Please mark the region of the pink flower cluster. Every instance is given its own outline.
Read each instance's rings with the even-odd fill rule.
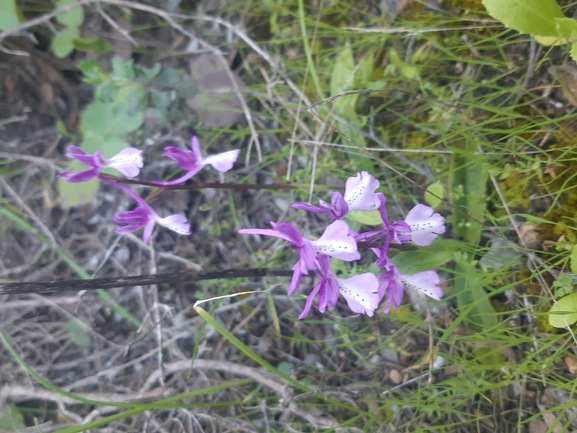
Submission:
[[[76,173],[68,171],[62,173],[57,176],[74,183],[85,182],[95,178],[121,189],[134,198],[138,205],[134,210],[114,213],[113,221],[124,226],[115,230],[120,234],[126,234],[144,227],[143,240],[148,245],[156,223],[179,234],[190,235],[190,225],[183,215],[174,214],[163,218],[158,215],[146,201],[128,187],[120,183],[101,176],[101,171],[106,168],[114,168],[128,178],[136,177],[143,166],[142,151],[131,147],[124,149],[112,158],[106,159],[101,151],[97,151],[91,156],[78,146],[68,146],[67,157],[78,161],[90,167],[90,169]],[[192,139],[192,151],[185,150],[172,146],[166,147],[163,155],[177,162],[186,173],[179,178],[169,182],[159,181],[154,182],[160,185],[176,185],[189,179],[199,172],[204,166],[209,165],[221,172],[225,172],[231,169],[241,150],[234,150],[211,156],[203,157],[198,139],[195,135]]]
[[[318,308],[321,313],[335,306],[341,294],[353,312],[372,316],[385,296],[387,297],[383,312],[388,313],[391,307],[399,308],[402,302],[405,287],[411,287],[438,301],[442,295],[439,276],[432,270],[409,275],[402,274],[387,255],[391,243],[400,244],[411,242],[420,246],[430,245],[437,236],[445,232],[444,218],[430,207],[420,204],[411,209],[404,220],[389,224],[384,193],[375,192],[380,185],[377,179],[364,171],[347,180],[344,195],[339,192],[333,192],[331,203],[320,201],[320,207],[300,202],[293,204],[292,208],[318,213],[329,214],[332,220],[318,240],[308,240],[289,222],[271,223],[273,229],[241,229],[240,234],[262,235],[280,238],[299,253],[299,259],[293,267],[293,277],[287,294],[292,295],[297,292],[303,276],[312,270],[321,282],[313,288],[298,319],[304,319],[310,312],[314,299],[318,297]],[[364,273],[348,278],[338,278],[330,268],[330,258],[348,261],[360,260],[361,256],[358,250],[359,241],[365,244],[377,255],[377,264],[381,271],[378,277],[371,273]],[[373,211],[379,209],[384,228],[359,234],[353,231],[343,219],[352,211]]]

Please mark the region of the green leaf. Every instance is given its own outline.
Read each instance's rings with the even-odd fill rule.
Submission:
[[[470,260],[466,254],[456,253],[454,257],[456,263],[455,270],[454,286],[457,296],[457,301],[460,315],[464,323],[470,328],[479,330],[491,328],[498,324],[497,318],[494,310],[490,302],[488,294],[485,289],[489,282],[486,273],[480,272],[475,268],[475,263]]]
[[[21,431],[26,427],[24,423],[24,416],[18,409],[15,405],[5,405],[4,407],[0,407],[0,431],[5,432],[13,432]]]
[[[73,41],[74,46],[77,50],[84,51],[90,51],[98,54],[102,54],[108,52],[112,49],[112,46],[107,42],[101,38],[97,37],[93,37],[91,38],[78,38]]]
[[[134,115],[129,114],[126,105],[119,102],[111,103],[93,102],[85,111],[82,115],[81,124],[85,131],[97,135],[105,136],[106,135],[113,135],[122,136],[139,128],[143,121],[143,115],[141,112]]]
[[[563,38],[570,39],[574,39],[577,34],[577,20],[570,18],[559,18],[555,19],[557,34]]]
[[[431,207],[436,208],[441,202],[444,196],[444,188],[442,184],[438,183],[434,183],[429,186],[426,191],[424,197],[425,200]]]
[[[566,328],[567,326],[577,322],[577,293],[573,293],[558,300],[550,309],[548,317],[550,325],[557,328]]]
[[[23,16],[16,3],[16,0],[0,0],[0,30],[5,31],[10,30],[16,27],[19,23],[23,22]]]
[[[491,16],[500,21],[506,26],[519,32],[534,35],[558,37],[555,18],[565,18],[556,0],[483,0],[484,5]]]
[[[62,178],[58,179],[58,189],[62,207],[67,208],[75,207],[86,204],[92,201],[98,192],[99,186],[98,180],[94,179],[87,182],[77,183],[71,183]],[[72,170],[74,172],[83,171],[89,168],[85,165],[75,160],[70,162],[68,169]]]
[[[84,347],[90,344],[90,336],[88,332],[89,328],[84,322],[77,318],[73,318],[67,322],[67,329],[70,336],[74,344],[80,347]]]
[[[355,74],[355,88],[360,89],[367,88],[371,80],[372,73],[373,71],[374,57],[373,53],[364,59],[359,65]]]
[[[403,251],[395,255],[392,260],[403,274],[412,275],[416,273],[428,270],[435,270],[453,259],[455,253],[452,250],[449,242],[445,244],[441,240],[437,240],[434,245],[426,247],[420,248],[416,251]],[[446,248],[441,245],[447,246]]]
[[[62,58],[67,56],[74,48],[74,40],[79,37],[79,33],[78,28],[67,28],[57,33],[53,39],[52,44],[54,54],[58,57]]]
[[[571,47],[571,58],[575,61],[577,61],[577,42],[573,42],[573,43]]]
[[[571,273],[576,274],[577,274],[577,244],[572,247],[570,258],[570,265]]]
[[[133,65],[133,60],[126,61],[119,56],[115,56],[112,60],[113,75],[117,78],[126,79],[124,80],[132,81],[135,76]]]
[[[354,73],[355,65],[352,50],[348,42],[336,58],[331,76],[330,85],[331,96],[336,95],[352,88],[354,81]]]
[[[84,81],[89,84],[99,85],[107,79],[107,75],[102,66],[99,62],[92,60],[83,60],[78,66],[78,67],[85,77]]]
[[[70,28],[77,28],[83,23],[84,19],[84,11],[82,7],[76,7],[69,11],[59,15],[55,18],[58,22]],[[57,4],[57,8],[59,8],[76,2],[76,0],[58,0]]]
[[[544,46],[559,46],[565,44],[569,42],[567,39],[559,37],[555,37],[545,36],[534,35],[534,37],[536,41]]]
[[[353,211],[349,213],[348,217],[362,224],[372,226],[382,225],[383,223],[379,210],[378,210],[368,212],[366,211]]]

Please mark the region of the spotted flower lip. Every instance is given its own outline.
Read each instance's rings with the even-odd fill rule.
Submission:
[[[331,205],[321,200],[319,201],[321,208],[307,203],[301,202],[294,203],[292,207],[299,210],[303,210],[316,213],[323,213],[331,215],[334,220],[338,220],[343,218],[353,211],[372,211],[378,208],[380,203],[378,195],[375,191],[380,185],[378,180],[367,172],[365,171],[359,173],[354,177],[350,177],[346,183],[344,196],[339,192],[334,192],[332,196]]]
[[[287,244],[299,252],[299,259],[293,267],[293,277],[287,294],[292,295],[297,291],[303,275],[308,275],[308,270],[313,270],[317,269],[317,265],[316,260],[317,254],[323,254],[347,261],[358,260],[360,257],[354,237],[349,234],[349,228],[347,223],[343,221],[335,221],[326,228],[322,236],[318,239],[312,241],[303,237],[301,233],[291,224],[287,222],[276,223],[271,222],[273,229],[242,229],[237,232],[241,234],[255,234],[280,238],[286,241]]]
[[[425,271],[410,275],[402,274],[396,265],[387,257],[380,256],[380,252],[377,248],[372,250],[379,256],[379,265],[383,272],[379,277],[382,282],[379,288],[379,301],[383,299],[386,293],[387,299],[383,312],[388,315],[391,307],[398,309],[402,303],[405,287],[409,287],[422,293],[438,301],[442,299],[443,289],[439,286],[441,282],[440,278],[436,272],[432,270]]]
[[[135,209],[129,211],[117,212],[113,215],[113,221],[124,226],[116,229],[117,233],[122,235],[136,231],[144,227],[143,237],[143,241],[146,245],[150,242],[153,230],[156,223],[182,235],[191,235],[190,225],[187,221],[185,216],[176,214],[162,218],[140,196],[124,185],[106,178],[101,178],[101,180],[125,191],[137,201],[138,205]]]
[[[184,175],[176,179],[168,181],[156,181],[155,183],[166,186],[179,184],[191,178],[199,172],[204,166],[209,165],[221,172],[226,172],[232,168],[240,153],[239,149],[226,152],[206,157],[203,157],[198,138],[199,137],[193,136],[191,142],[192,151],[184,150],[174,146],[167,146],[162,155],[167,157],[177,162],[182,169],[188,171]]]
[[[434,212],[434,208],[421,204],[417,204],[408,213],[404,221],[410,228],[410,235],[411,241],[420,246],[428,246],[436,239],[438,235],[445,233],[446,228],[444,222],[444,218],[439,214]]]
[[[69,146],[65,155],[66,157],[77,160],[83,164],[88,165],[91,169],[72,174],[70,170],[57,175],[57,177],[62,177],[68,182],[75,183],[84,182],[98,177],[103,169],[108,168],[113,168],[117,170],[127,177],[131,178],[137,176],[140,170],[143,166],[142,151],[138,149],[130,147],[124,149],[110,159],[105,158],[102,151],[97,151],[93,154],[89,154],[79,147],[75,146]]]
[[[320,312],[324,313],[327,308],[333,308],[337,303],[339,294],[343,296],[352,312],[359,314],[366,314],[370,317],[372,317],[379,304],[379,297],[378,293],[379,283],[377,277],[371,273],[366,273],[357,275],[350,278],[340,278],[335,275],[330,268],[330,258],[324,254],[317,256],[317,268],[314,272],[320,280],[319,284],[314,288],[308,297],[303,311],[298,318],[300,320],[306,318],[310,312],[314,299],[318,296],[318,307]]]

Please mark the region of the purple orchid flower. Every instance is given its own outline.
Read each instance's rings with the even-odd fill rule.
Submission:
[[[125,176],[130,178],[138,175],[140,170],[143,166],[142,151],[138,149],[130,147],[124,149],[110,159],[106,159],[102,151],[96,151],[93,155],[85,152],[82,148],[75,146],[69,146],[65,155],[66,157],[74,159],[90,167],[91,169],[76,173],[71,173],[71,169],[56,176],[63,177],[68,182],[75,183],[84,182],[98,177],[103,169],[108,168],[113,168],[119,171]]]
[[[374,310],[378,308],[380,298],[378,294],[379,284],[377,277],[371,273],[366,273],[358,275],[345,279],[340,278],[335,275],[330,268],[330,258],[324,254],[317,256],[317,268],[314,273],[321,279],[319,284],[312,290],[305,304],[305,308],[298,318],[300,320],[307,317],[311,309],[314,298],[318,295],[318,307],[320,312],[324,313],[327,308],[333,308],[337,303],[339,294],[343,295],[353,313],[366,314],[370,317],[374,315]]]
[[[380,204],[379,209],[384,228],[379,230],[366,232],[355,236],[356,242],[365,242],[372,244],[382,239],[386,240],[380,250],[381,254],[381,257],[385,257],[388,251],[389,246],[392,241],[398,244],[408,243],[411,239],[411,229],[407,223],[403,221],[399,221],[392,224],[389,223],[386,206],[386,197],[382,192],[377,194]]]
[[[129,211],[115,213],[113,217],[115,223],[126,225],[115,230],[117,233],[122,235],[136,231],[144,226],[143,239],[143,243],[149,244],[155,223],[157,223],[181,235],[191,235],[190,225],[186,220],[185,216],[176,214],[163,218],[158,215],[143,199],[127,187],[121,184],[102,177],[102,181],[109,183],[123,190],[133,197],[138,202],[139,206],[133,210]]]
[[[209,165],[221,172],[225,172],[231,169],[234,163],[239,156],[240,150],[233,150],[203,158],[198,138],[193,135],[191,147],[193,151],[183,150],[174,146],[168,146],[162,155],[167,157],[177,162],[182,169],[187,171],[187,173],[176,179],[169,181],[155,181],[160,185],[174,185],[179,184],[191,178],[199,172],[204,166]]]
[[[375,190],[380,186],[379,181],[367,172],[363,171],[354,177],[350,177],[346,182],[344,197],[341,192],[334,192],[332,196],[331,205],[322,200],[319,201],[322,208],[303,202],[294,203],[292,207],[299,210],[303,210],[318,213],[323,213],[331,215],[334,221],[341,219],[353,211],[371,211],[376,209],[379,205],[379,199]]]
[[[436,272],[432,270],[420,272],[413,275],[408,275],[402,274],[395,264],[387,257],[380,256],[380,249],[372,249],[379,256],[379,262],[383,261],[384,265],[380,268],[384,271],[379,277],[382,282],[378,290],[379,303],[387,293],[387,299],[383,313],[388,314],[392,306],[395,310],[401,306],[404,294],[404,288],[407,287],[417,290],[434,299],[439,301],[443,294],[443,290],[439,285],[441,282],[440,278]]]
[[[347,223],[343,221],[335,221],[326,228],[322,236],[316,240],[309,240],[303,237],[301,233],[291,224],[287,222],[276,223],[271,222],[272,229],[245,229],[239,230],[239,234],[256,234],[280,238],[285,240],[288,245],[299,252],[299,259],[293,267],[293,277],[287,294],[292,295],[297,291],[303,275],[308,275],[308,270],[317,270],[317,265],[316,260],[317,254],[322,254],[348,261],[356,260],[360,259],[355,240],[349,233],[349,228]]]
[[[410,240],[420,246],[428,246],[436,239],[438,235],[445,233],[446,228],[444,224],[444,218],[439,214],[434,212],[433,208],[422,204],[418,204],[410,210],[404,221],[410,228]]]

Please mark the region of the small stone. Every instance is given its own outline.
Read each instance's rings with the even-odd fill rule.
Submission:
[[[402,383],[402,377],[401,373],[397,370],[396,369],[392,369],[389,374],[389,378],[393,384],[398,385]]]

